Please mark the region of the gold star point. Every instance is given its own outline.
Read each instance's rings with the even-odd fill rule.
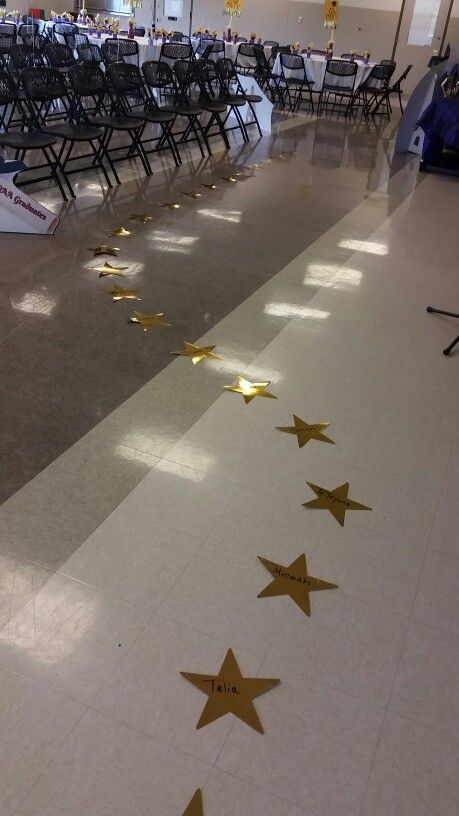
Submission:
[[[89,251],[93,252],[95,257],[101,255],[111,255],[117,257],[117,253],[119,252],[119,248],[105,245],[100,245],[93,248],[89,248]]]
[[[127,289],[123,289],[122,287],[115,285],[112,290],[107,293],[113,297],[113,301],[130,300],[141,300],[136,290]]]
[[[131,214],[129,218],[129,220],[133,220],[138,221],[145,224],[154,220],[154,216],[147,214]]]
[[[337,588],[337,585],[309,575],[307,568],[306,556],[302,554],[289,565],[284,566],[259,556],[259,560],[275,579],[256,597],[261,598],[288,595],[307,616],[311,616],[310,600],[309,596],[310,592]]]
[[[112,237],[127,237],[131,235],[131,232],[123,227],[120,227],[110,231],[109,232],[108,234]]]
[[[238,375],[237,378],[237,383],[224,386],[224,390],[242,394],[245,402],[247,404],[257,396],[276,399],[278,397],[265,390],[270,383],[270,381],[253,383]]]
[[[124,270],[128,269],[128,266],[114,266],[108,262],[104,262],[103,266],[94,267],[94,271],[96,271],[99,273],[99,277],[112,276],[124,276]]]
[[[167,202],[165,203],[157,205],[161,208],[168,208],[172,210],[180,209],[181,205],[177,202]]]
[[[207,184],[208,183],[203,183],[202,182],[201,187],[212,190],[216,190],[217,189],[217,185],[213,183]]]
[[[184,191],[180,193],[180,194],[185,197],[194,198],[192,199],[197,199],[202,197],[202,194],[196,191]]]
[[[234,176],[230,175],[231,176],[221,177],[220,177],[222,181],[224,181],[227,183],[236,183],[237,181],[237,180]]]
[[[200,347],[185,340],[184,349],[171,352],[172,355],[190,357],[194,366],[204,359],[221,360],[224,358],[212,352],[216,345]]]
[[[362,510],[369,511],[373,509],[348,498],[349,483],[345,483],[331,490],[316,485],[309,482],[307,484],[316,495],[317,498],[304,503],[303,506],[315,509],[328,509],[340,525],[344,527],[345,513],[349,510]]]
[[[183,816],[203,816],[203,810],[202,791],[198,788],[192,798],[186,809],[183,814]]]
[[[138,311],[134,311],[132,316],[129,318],[128,322],[136,323],[141,325],[144,331],[147,331],[154,326],[169,327],[173,325],[163,319],[164,313],[156,313],[148,314]]]
[[[294,426],[276,426],[276,429],[282,432],[297,435],[298,445],[300,448],[307,444],[312,439],[323,442],[334,444],[334,441],[321,432],[331,424],[328,422],[309,424],[297,416],[293,414]]]
[[[280,679],[243,677],[232,650],[228,649],[218,675],[200,674],[181,672],[181,675],[209,697],[195,728],[199,729],[230,713],[240,719],[259,733],[264,733],[262,726],[252,700],[279,683]]]

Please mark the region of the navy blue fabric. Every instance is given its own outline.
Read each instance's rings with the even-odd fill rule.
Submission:
[[[459,98],[441,98],[433,101],[423,113],[418,123],[425,133],[423,149],[423,161],[435,163],[440,160],[443,145],[459,149]]]

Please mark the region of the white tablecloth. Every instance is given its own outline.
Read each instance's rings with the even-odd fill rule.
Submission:
[[[237,55],[239,43],[227,42],[225,40],[225,58],[230,59],[235,63]],[[247,68],[256,67],[256,59],[251,57],[241,56],[239,62],[239,66]],[[271,56],[272,48],[271,46],[264,46],[264,52],[267,60],[269,60]],[[200,41],[198,38],[192,38],[193,49],[196,51]],[[211,54],[210,59],[218,59],[220,55],[218,54]],[[211,44],[213,40],[208,40],[209,44]]]
[[[322,55],[312,55],[308,58],[305,54],[300,55],[303,59],[305,66],[307,79],[314,83],[313,88],[316,91],[320,91],[323,86],[327,61]],[[357,69],[355,84],[355,90],[367,79],[375,63],[371,63],[365,64],[358,60],[356,61]],[[334,77],[330,75],[327,78],[327,83],[336,85],[338,87],[349,84],[349,77]],[[273,73],[280,76],[282,72],[280,60],[280,55],[278,55],[274,64]],[[292,77],[302,77],[302,72],[285,69],[285,75],[287,78]]]

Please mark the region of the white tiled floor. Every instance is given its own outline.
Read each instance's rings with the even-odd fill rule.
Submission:
[[[383,198],[371,197],[258,291],[204,338],[233,356],[221,363],[192,369],[189,360],[177,360],[79,444],[83,459],[99,438],[89,463],[101,472],[101,498],[110,516],[92,532],[90,518],[86,540],[55,574],[5,555],[0,592],[0,721],[0,802],[5,816],[180,816],[198,786],[204,788],[205,816],[455,816],[459,812],[457,675],[459,603],[458,516],[458,354],[447,360],[440,352],[456,331],[455,321],[425,315],[427,303],[451,308],[457,295],[457,262],[449,244],[457,226],[457,187],[448,179],[428,177],[376,231],[370,226]],[[255,701],[265,732],[263,737],[229,715],[199,731],[195,730],[205,699],[179,672],[217,673],[227,649],[232,646],[244,674],[280,678],[281,684]],[[169,394],[182,381],[193,405],[197,389],[216,376],[230,383],[236,370],[254,379],[270,379],[277,400],[256,399],[246,407],[239,395],[223,393],[180,439],[168,436],[166,407],[153,399],[155,384]],[[269,580],[256,555],[287,564],[305,551],[311,574],[338,584],[337,591],[313,594],[310,620],[286,597],[256,599]],[[127,426],[127,450],[146,457],[144,478],[121,503],[105,490],[103,453],[115,428]],[[307,480],[331,488],[350,481],[350,497],[372,507],[371,513],[349,512],[342,529],[329,513],[300,506],[311,497]],[[293,412],[310,422],[329,421],[334,446],[312,442],[299,450],[295,438],[275,431],[275,426],[290,424]],[[51,469],[47,496],[73,476],[62,463]],[[280,320],[275,339],[257,349],[267,321]],[[348,260],[339,253],[342,240],[358,240],[358,250]],[[121,455],[117,480],[130,482],[129,460]],[[33,540],[33,524],[14,533],[19,553],[21,536]],[[305,304],[305,286],[321,287]],[[44,514],[38,535],[47,537]],[[63,502],[62,513],[79,514]],[[433,225],[440,254],[433,251]]]

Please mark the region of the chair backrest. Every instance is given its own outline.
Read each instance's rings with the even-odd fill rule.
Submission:
[[[384,59],[380,61],[380,64],[385,65],[392,65],[395,67],[396,67],[396,63],[394,60],[390,59]]]
[[[144,37],[146,32],[146,31],[145,27],[141,26],[140,27],[136,27],[134,30],[134,35],[138,37]]]
[[[265,40],[263,43],[264,46],[272,47],[279,46],[279,42],[277,41],[269,40]]]
[[[255,62],[255,53],[254,49],[255,45],[254,43],[249,43],[246,41],[240,43],[237,54],[236,61],[237,62],[240,56],[248,58],[253,58]]]
[[[178,31],[174,31],[172,34],[171,38],[170,38],[172,42],[181,42],[184,40],[185,42],[189,42],[189,38],[182,32]]]
[[[44,43],[43,50],[44,54],[50,68],[67,68],[75,63],[75,58],[71,49],[66,44],[57,42],[48,41]]]
[[[176,42],[172,43],[166,43],[161,46],[159,61],[166,61],[174,63],[177,60],[191,60],[193,57],[193,49],[190,43],[181,43]]]
[[[95,63],[99,65],[103,62],[103,56],[101,50],[98,45],[90,43],[81,43],[83,44],[78,44],[76,48],[79,60],[83,62],[90,62]]]
[[[108,86],[106,77],[99,65],[94,62],[86,62],[82,63],[77,63],[70,68],[68,74],[73,91],[79,97],[103,97],[108,91]]]
[[[323,56],[327,53],[325,50],[315,49],[311,49],[310,53],[313,55]]]
[[[11,51],[11,63],[18,72],[24,68],[39,65],[43,65],[43,60],[41,52],[33,47],[33,46],[22,43],[13,45]]]
[[[359,54],[357,53],[353,54],[349,52],[350,53],[343,53],[341,54],[341,58],[346,59],[358,58],[363,59],[364,57],[364,55],[363,54]]]
[[[334,76],[345,77],[355,77],[357,70],[357,63],[343,60],[332,60],[327,61],[326,67],[325,74],[330,74]]]
[[[146,84],[151,88],[164,88],[170,85],[174,85],[174,77],[171,66],[168,63],[151,60],[143,63],[141,69]],[[189,63],[187,60],[183,62]]]
[[[264,72],[269,70],[269,63],[264,51],[264,47],[260,45],[257,45],[254,50],[256,61],[256,67],[258,72]]]
[[[305,66],[303,58],[299,55],[286,54],[282,53],[280,55],[280,62],[283,69],[305,72]]]
[[[78,33],[78,27],[76,24],[68,22],[70,23],[55,23],[52,30],[55,40],[59,34],[62,38],[66,34]]]
[[[213,45],[212,43],[208,45],[206,45],[206,46],[200,55],[203,59],[208,59],[213,49]]]
[[[16,42],[16,35],[9,33],[0,33],[0,54],[9,55],[13,46]]]
[[[236,39],[236,43],[246,43],[248,42],[247,38],[246,38],[242,36],[238,36]]]
[[[0,107],[3,107],[17,101],[19,97],[17,86],[13,78],[7,70],[6,68],[0,67]]]
[[[383,85],[387,83],[393,74],[395,69],[395,65],[384,64],[380,63],[372,67],[372,69],[366,81],[373,80],[379,80]]]
[[[113,87],[118,93],[127,94],[142,90],[143,86],[143,82],[139,67],[133,63],[116,62],[107,67],[107,76]]]
[[[71,32],[73,33],[67,33],[63,35],[65,43],[72,51],[76,49],[78,45],[83,44],[89,44],[89,40],[87,35],[76,32],[77,33]]]
[[[119,38],[107,38],[103,43],[101,47],[102,54],[106,65],[121,61],[129,57],[136,57],[138,61],[139,49],[138,44],[135,40],[127,38]]]
[[[33,44],[36,36],[38,36],[39,32],[39,28],[37,24],[24,24],[24,23],[19,26],[18,31],[18,35],[24,44]]]
[[[47,102],[67,97],[68,91],[64,76],[57,70],[41,66],[34,66],[23,69],[21,73],[21,84],[24,90],[25,95],[28,100],[34,102]]]
[[[276,60],[278,55],[283,53],[286,54],[290,54],[291,52],[291,47],[289,46],[275,46],[272,48],[271,57],[271,64],[273,65]]]
[[[0,34],[14,35],[15,38],[17,34],[17,28],[15,24],[11,23],[1,23],[0,26]]]
[[[187,94],[190,87],[196,80],[196,76],[194,67],[194,63],[184,60],[177,60],[174,65],[174,74],[181,92],[182,97]]]

